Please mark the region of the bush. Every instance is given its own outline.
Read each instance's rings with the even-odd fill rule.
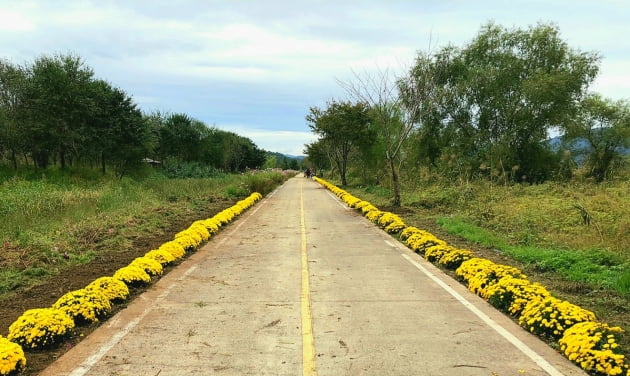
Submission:
[[[162,265],[157,261],[151,258],[146,257],[138,257],[132,261],[129,265],[131,266],[135,266],[139,267],[145,271],[150,276],[157,276],[162,275],[163,271]]]
[[[18,344],[27,349],[38,350],[52,347],[69,337],[75,324],[71,317],[64,312],[60,310],[52,308],[45,308],[41,309],[34,309],[28,310],[13,323],[9,326],[9,333],[7,337],[9,340]]]
[[[21,372],[26,366],[26,359],[23,350],[20,345],[16,344],[1,336],[0,337],[0,376],[5,376]]]
[[[128,297],[129,293],[129,289],[125,283],[119,280],[112,277],[100,277],[86,286],[85,290],[96,291],[100,291],[100,293],[109,299],[111,303],[120,302],[124,301]]]
[[[624,363],[624,356],[618,353],[619,348],[615,338],[615,333],[620,333],[624,330],[618,327],[610,327],[606,324],[598,322],[581,322],[566,330],[559,342],[561,350],[569,359],[577,364],[583,369],[594,373],[598,375],[622,375],[625,371],[628,376],[630,373],[630,367]]]
[[[110,299],[100,291],[96,290],[81,289],[66,293],[53,304],[52,308],[60,310],[64,312],[73,319],[76,324],[96,322],[111,311],[111,306]]]
[[[137,266],[129,265],[119,269],[114,273],[113,278],[120,280],[129,286],[139,286],[147,284],[151,281],[151,277],[141,268]]]
[[[594,313],[578,306],[554,297],[549,296],[547,297],[533,297],[526,305],[523,310],[519,319],[519,324],[527,329],[531,332],[541,336],[557,340],[563,336],[565,330],[580,322],[586,322],[597,321]]]

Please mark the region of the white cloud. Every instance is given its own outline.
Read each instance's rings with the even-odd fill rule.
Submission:
[[[233,132],[242,136],[249,138],[260,148],[266,150],[295,156],[304,155],[305,144],[311,143],[317,140],[316,136],[310,132],[290,131],[277,131],[253,128],[242,125],[218,125],[217,128],[227,131]]]
[[[61,0],[53,2],[41,0],[13,1],[0,0],[0,56],[19,64],[30,61],[42,54],[74,52],[83,57],[99,78],[103,78],[134,96],[145,111],[154,110],[184,112],[209,124],[239,129],[264,149],[301,155],[304,144],[313,140],[304,119],[310,106],[322,106],[331,98],[344,99],[345,92],[334,81],[352,79],[352,70],[362,72],[388,68],[399,72],[412,63],[417,50],[435,50],[447,44],[463,46],[475,37],[481,26],[491,20],[507,27],[527,27],[540,21],[557,23],[570,46],[585,51],[599,51],[603,56],[601,74],[592,88],[613,99],[630,98],[629,75],[630,53],[625,35],[630,34],[630,25],[625,19],[630,10],[628,1],[528,0],[471,2],[459,0],[343,0],[270,0],[266,1],[232,0],[131,1],[117,2]]]

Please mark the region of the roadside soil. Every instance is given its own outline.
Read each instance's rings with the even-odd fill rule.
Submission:
[[[83,288],[97,278],[104,276],[111,276],[118,269],[127,265],[134,259],[143,255],[150,250],[158,248],[162,244],[173,239],[174,234],[185,229],[196,220],[210,218],[220,211],[232,205],[234,201],[218,198],[207,200],[204,206],[193,212],[187,212],[182,216],[164,216],[164,221],[160,235],[152,234],[137,237],[133,239],[133,246],[129,249],[116,250],[108,249],[99,250],[96,257],[88,263],[71,267],[56,275],[48,277],[40,284],[29,288],[19,289],[9,296],[0,298],[0,334],[6,337],[10,325],[28,309],[49,307],[60,297],[67,292]],[[76,327],[73,334],[67,341],[55,348],[41,351],[25,351],[27,362],[27,368],[20,375],[36,375],[68,350],[74,346],[106,320],[125,307],[136,297],[140,295],[152,285],[130,289],[130,296],[124,303],[115,305],[110,315],[99,322],[89,325]],[[173,269],[176,265],[165,267],[164,275]],[[154,276],[152,283],[156,282],[159,278]]]

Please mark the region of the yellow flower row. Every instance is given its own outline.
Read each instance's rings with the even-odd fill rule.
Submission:
[[[0,376],[18,372],[27,365],[22,348],[34,350],[47,348],[57,345],[72,334],[75,325],[97,321],[111,311],[113,303],[120,303],[129,296],[129,287],[149,283],[152,276],[160,276],[163,272],[163,267],[183,258],[189,252],[196,250],[199,245],[208,239],[221,228],[262,198],[262,194],[254,193],[249,197],[222,211],[211,218],[196,221],[187,229],[176,234],[173,240],[162,244],[158,249],[147,252],[144,256],[136,258],[128,265],[117,270],[112,277],[101,277],[92,282],[83,289],[72,291],[64,295],[49,308],[32,309],[27,311],[11,324],[7,338],[0,337]]]
[[[0,375],[7,375],[19,372],[26,367],[26,359],[22,347],[15,343],[10,341],[6,338],[0,336]]]
[[[381,211],[368,202],[362,200],[320,178],[314,179],[339,197],[351,207],[359,210],[371,221],[383,227],[383,218],[395,218],[396,230],[388,233],[398,234],[401,241],[414,251],[422,255],[429,261],[450,269],[455,269],[457,277],[467,285],[469,290],[485,298],[494,306],[518,319],[520,325],[532,332],[544,337],[558,341],[564,354],[582,368],[596,375],[623,375],[630,376],[630,368],[623,355],[619,354],[620,350],[614,335],[622,331],[620,327],[611,327],[598,321],[593,313],[580,307],[554,297],[540,284],[531,282],[518,268],[497,264],[489,260],[475,257],[474,253],[468,250],[455,248],[428,232],[406,224],[394,214]]]

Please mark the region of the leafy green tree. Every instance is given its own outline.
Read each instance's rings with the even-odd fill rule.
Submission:
[[[100,159],[102,172],[105,173],[105,168],[108,163],[113,165],[116,174],[120,179],[131,170],[137,167],[142,163],[142,159],[151,153],[155,143],[155,139],[152,134],[149,122],[142,114],[133,101],[124,91],[113,87],[105,81],[99,80],[93,82],[93,100],[96,109],[92,115],[89,132],[84,133],[89,136],[86,144],[91,146],[90,150]]]
[[[302,169],[306,169],[308,167],[314,167],[317,171],[328,170],[335,164],[331,161],[329,148],[325,139],[321,139],[319,140],[305,145],[304,153],[308,156],[302,162]]]
[[[550,128],[566,125],[575,113],[578,104],[597,73],[599,57],[595,54],[572,50],[560,37],[559,30],[554,25],[540,24],[525,30],[517,29],[509,30],[491,23],[484,26],[471,43],[461,49],[447,47],[432,55],[420,55],[409,74],[422,84],[426,80],[425,69],[436,72],[427,84],[435,86],[434,98],[422,103],[422,111],[418,111],[420,126],[428,128],[425,135],[438,135],[443,142],[442,150],[464,159],[469,166],[468,171],[475,171],[484,166],[491,166],[505,176],[512,176],[514,180],[539,181],[547,179],[552,169],[546,156],[539,158],[540,154],[551,155],[544,143]],[[425,153],[435,162],[435,151]],[[519,171],[511,175],[505,172]]]
[[[166,117],[160,131],[159,153],[162,159],[169,157],[174,157],[187,162],[197,161],[201,159],[203,139],[207,136],[209,130],[203,123],[192,118],[185,114],[177,113]]]
[[[605,99],[597,94],[590,94],[581,103],[576,121],[567,126],[565,137],[568,141],[584,140],[588,145],[587,157],[586,162],[590,175],[599,183],[611,175],[615,165],[623,163],[622,149],[630,147],[630,102],[622,100],[615,102],[609,99]]]
[[[290,158],[289,164],[288,168],[292,170],[299,170],[300,168],[298,160],[295,158]]]
[[[350,154],[361,145],[365,145],[369,140],[368,134],[369,126],[368,106],[364,103],[360,102],[357,103],[332,101],[327,103],[327,108],[323,110],[316,107],[311,107],[310,112],[306,117],[309,126],[320,138],[325,140],[328,146],[328,150],[339,172],[342,185],[347,185],[347,180],[346,175]]]
[[[17,154],[21,152],[25,145],[23,132],[20,126],[21,122],[20,119],[21,113],[20,108],[27,77],[24,68],[14,65],[8,61],[0,60],[0,157],[6,150],[14,168],[18,168]]]
[[[35,60],[30,70],[22,102],[26,113],[24,134],[27,138],[31,153],[39,167],[44,168],[50,163],[51,157],[58,157],[62,168],[66,168],[68,158],[80,155],[86,125],[91,117],[93,103],[88,95],[94,74],[91,68],[87,67],[80,57],[73,55],[57,55],[52,57],[48,56],[42,56]]]

